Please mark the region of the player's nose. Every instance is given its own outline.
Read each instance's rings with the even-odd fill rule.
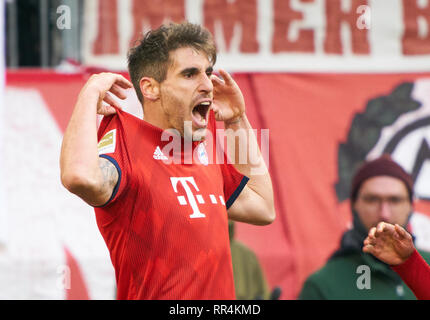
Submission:
[[[211,93],[213,90],[213,84],[211,79],[210,76],[205,73],[201,78],[201,80],[199,86],[199,90],[200,92]]]

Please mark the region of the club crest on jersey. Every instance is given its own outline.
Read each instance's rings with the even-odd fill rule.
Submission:
[[[200,160],[200,163],[206,166],[209,164],[208,153],[207,155],[206,149],[204,145],[204,143],[200,143],[202,144],[199,144],[197,151],[199,162]]]
[[[99,155],[104,154],[110,153],[114,153],[115,152],[116,142],[116,129],[113,129],[105,134],[98,144],[98,151]]]

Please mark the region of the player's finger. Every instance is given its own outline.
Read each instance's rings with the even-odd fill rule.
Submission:
[[[373,254],[375,252],[375,248],[371,245],[367,245],[363,246],[362,250],[363,252]]]
[[[391,224],[387,223],[385,223],[384,232],[394,234],[395,232],[395,226]]]
[[[116,101],[115,100],[110,93],[111,92],[106,92],[105,97],[104,95],[103,101],[110,105],[116,105]]]
[[[108,106],[105,106],[104,110],[103,115],[108,116],[116,113],[116,109],[112,106],[110,105],[106,105]]]
[[[377,226],[375,236],[377,236],[377,234],[384,232],[385,227],[385,223],[384,222],[380,222]]]
[[[214,85],[221,85],[225,84],[224,80],[220,79],[217,75],[213,74],[212,74],[210,78],[212,81]]]
[[[373,238],[374,240],[375,236],[376,228],[374,227],[372,227],[369,232],[368,236],[370,237],[368,238]]]
[[[395,229],[397,233],[398,234],[400,239],[404,239],[409,238],[410,234],[399,225],[397,223],[395,226]]]
[[[115,76],[115,84],[119,86],[124,89],[128,89],[133,87],[133,84],[123,76],[118,74],[116,75]]]
[[[230,74],[224,70],[223,69],[219,69],[219,72],[221,76],[222,76],[224,80],[227,85],[230,85],[234,83],[234,81]]]
[[[118,85],[114,84],[109,91],[119,98],[123,100],[124,100],[128,97],[127,96],[123,88]]]
[[[397,238],[398,236],[396,231],[394,225],[393,225],[389,223],[383,223],[383,227],[381,227],[381,231],[377,230],[376,235],[377,233],[377,236],[384,234],[390,237],[393,237]]]

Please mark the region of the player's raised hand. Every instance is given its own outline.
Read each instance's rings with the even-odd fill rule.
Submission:
[[[97,113],[101,115],[110,115],[116,113],[116,111],[113,105],[119,107],[116,102],[112,95],[117,97],[122,100],[128,98],[125,91],[133,87],[132,83],[125,78],[121,75],[112,73],[101,73],[99,74],[92,75],[85,85],[81,92],[81,95],[86,94],[97,94],[98,96]],[[103,101],[107,103],[107,105],[103,103]]]
[[[364,241],[363,252],[370,253],[380,260],[390,265],[397,265],[406,261],[415,250],[411,235],[399,225],[394,225],[384,222],[380,222],[377,226],[370,229],[368,236]]]
[[[222,121],[229,123],[237,121],[245,113],[245,102],[241,90],[229,73],[224,70],[220,69],[219,72],[223,79],[222,79],[215,75],[211,75],[211,79],[214,87],[214,98],[212,107],[217,121]]]

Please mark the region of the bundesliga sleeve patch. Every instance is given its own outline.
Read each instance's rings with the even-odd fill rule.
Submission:
[[[98,145],[98,151],[99,155],[104,154],[113,153],[115,152],[116,142],[116,129],[115,129],[106,133],[104,136],[100,141]]]

